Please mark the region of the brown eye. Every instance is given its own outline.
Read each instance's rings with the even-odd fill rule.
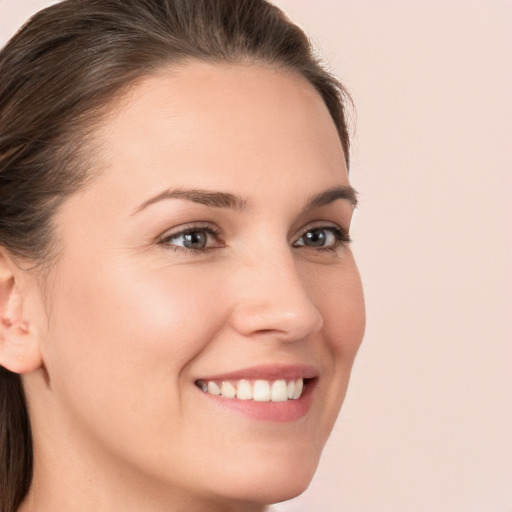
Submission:
[[[327,242],[330,234],[323,229],[316,229],[307,232],[304,236],[304,244],[313,247],[323,247]]]

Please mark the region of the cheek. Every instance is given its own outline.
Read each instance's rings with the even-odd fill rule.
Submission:
[[[168,401],[170,394],[177,392],[181,376],[189,364],[204,348],[222,325],[223,318],[219,301],[212,301],[214,283],[205,276],[199,286],[190,271],[175,269],[145,270],[116,265],[97,272],[91,272],[91,279],[84,279],[83,275],[68,272],[55,291],[53,312],[48,344],[48,369],[51,378],[60,379],[62,387],[69,388],[69,383],[74,382],[76,386],[105,397],[105,405],[110,400],[103,392],[118,393],[118,401],[129,400],[132,404],[147,403],[147,396],[157,396],[162,393]]]
[[[183,438],[193,403],[189,400],[191,384],[188,368],[209,344],[223,323],[224,304],[215,299],[214,280],[202,275],[200,286],[190,271],[183,269],[146,270],[117,266],[90,273],[90,279],[72,272],[65,273],[54,293],[53,310],[46,348],[47,369],[54,400],[73,432],[81,433],[83,439],[92,440],[99,453],[115,453],[119,459],[134,462],[134,467],[147,467],[148,471],[156,464],[155,453],[168,453],[168,458],[161,460],[162,465],[180,457],[180,445],[172,440]]]
[[[336,361],[342,361],[344,365],[351,365],[363,338],[366,320],[364,298],[360,276],[356,265],[351,253],[348,253],[345,261],[335,269],[327,267],[324,271],[313,274],[307,283],[308,289],[313,301],[320,312],[324,322],[323,327],[325,338]]]
[[[343,294],[338,293],[338,297],[335,301],[334,298],[326,308],[330,310],[329,318],[326,322],[326,329],[329,339],[333,340],[332,349],[340,357],[346,358],[352,364],[363,338],[365,329],[366,320],[364,299],[361,284],[358,278],[351,281],[345,281],[343,284]]]
[[[317,266],[310,273],[303,269],[303,283],[311,299],[321,314],[323,321],[322,335],[313,342],[317,352],[322,354],[322,374],[326,377],[321,386],[323,408],[316,432],[318,446],[323,446],[336,420],[345,397],[353,364],[364,335],[365,325],[365,308],[361,280],[354,260],[351,253],[347,252],[346,257],[338,264],[326,266],[322,269]]]

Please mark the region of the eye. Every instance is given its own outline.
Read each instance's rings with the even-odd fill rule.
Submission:
[[[219,234],[218,229],[210,226],[190,226],[177,232],[164,234],[159,243],[175,250],[180,250],[196,252],[204,252],[209,249],[224,247],[218,238]]]
[[[208,233],[203,230],[201,231],[194,231],[186,233],[173,237],[174,244],[178,245],[182,245],[185,247],[195,249],[202,249],[206,247],[208,242]]]
[[[339,227],[329,226],[322,226],[309,229],[300,236],[293,245],[295,247],[308,247],[323,250],[336,250],[337,247],[341,245],[348,245],[351,241],[347,232]]]

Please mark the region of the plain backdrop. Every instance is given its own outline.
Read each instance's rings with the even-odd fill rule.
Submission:
[[[346,402],[310,489],[303,496],[274,508],[284,512],[512,512],[512,38],[512,1],[506,0],[275,0],[291,17],[306,29],[330,66],[352,93],[357,110],[351,177],[361,196],[353,233],[355,251],[364,281],[368,314],[367,335],[356,362]],[[0,44],[4,43],[30,14],[51,3],[47,0],[0,0]]]

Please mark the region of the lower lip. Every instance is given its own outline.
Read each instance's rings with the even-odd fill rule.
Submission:
[[[312,379],[307,381],[302,394],[299,399],[283,401],[284,402],[262,402],[251,400],[230,399],[208,393],[198,389],[205,397],[220,406],[225,407],[242,414],[252,419],[261,421],[283,423],[297,421],[305,417],[311,408],[314,388],[316,387],[317,379]]]

